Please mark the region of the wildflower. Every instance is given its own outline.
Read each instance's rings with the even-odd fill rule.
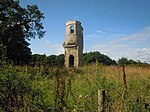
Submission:
[[[79,98],[82,98],[82,95],[80,93]]]

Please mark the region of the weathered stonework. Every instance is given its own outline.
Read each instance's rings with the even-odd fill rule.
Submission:
[[[64,43],[63,44],[64,49],[65,53],[65,66],[68,68],[72,66],[77,67],[82,65],[83,51],[83,29],[80,22],[78,21],[70,21],[66,22],[66,38]]]

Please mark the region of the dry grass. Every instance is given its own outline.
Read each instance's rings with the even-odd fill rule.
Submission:
[[[107,106],[107,110],[110,111],[147,111],[150,107],[150,67],[141,67],[129,66],[125,67],[126,76],[127,88],[127,92],[125,93],[124,106],[121,105],[121,96],[123,92],[123,74],[122,67],[114,66],[103,66],[99,64],[94,64],[96,65],[91,65],[80,68],[82,72],[74,76],[74,80],[72,86],[73,86],[73,90],[77,96],[81,95],[84,102],[88,101],[87,102],[92,105],[93,108],[89,107],[88,109],[91,109],[96,110],[97,108],[97,90],[100,89],[105,89],[107,94],[107,101],[108,99]],[[85,99],[86,96],[89,96],[89,99]],[[149,106],[146,107],[147,103]],[[84,108],[87,109],[87,107]]]
[[[45,108],[49,108],[51,110],[63,110],[64,106],[66,111],[83,112],[96,112],[98,108],[97,100],[98,94],[98,90],[105,89],[106,93],[106,101],[107,99],[106,111],[115,112],[146,112],[150,111],[150,67],[146,67],[126,66],[125,68],[127,89],[125,93],[125,97],[123,103],[121,98],[122,96],[124,87],[123,82],[123,74],[122,67],[118,66],[104,66],[98,63],[90,65],[81,67],[78,69],[71,69],[67,71],[62,68],[58,68],[40,67],[32,67],[26,66],[20,67],[16,67],[17,72],[24,74],[30,74],[30,77],[34,80],[31,80],[30,84],[33,89],[37,89],[41,91],[42,95],[42,101],[38,101],[39,105],[34,108],[46,110]]]

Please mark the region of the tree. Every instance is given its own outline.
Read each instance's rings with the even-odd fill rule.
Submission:
[[[128,59],[126,58],[122,58],[118,60],[118,64],[120,65],[124,65],[128,64]]]
[[[57,66],[61,66],[64,65],[64,54],[61,54],[56,57],[56,62]]]
[[[61,54],[57,56],[56,55],[52,55],[46,56],[45,54],[43,55],[37,54],[33,54],[31,59],[30,64],[34,66],[36,65],[37,66],[45,65],[52,66],[63,66],[64,64],[64,54]]]
[[[137,64],[137,62],[131,59],[129,59],[128,62],[130,64]]]
[[[56,65],[56,55],[51,55],[47,57],[46,58],[45,60],[47,65],[52,66]]]
[[[85,53],[83,57],[83,63],[86,64],[91,63],[95,63],[97,60],[99,63],[103,63],[105,65],[116,65],[116,61],[111,59],[107,56],[103,54],[99,53],[101,52],[95,51],[97,52],[93,52]]]
[[[44,19],[43,13],[40,12],[37,6],[38,5],[27,5],[27,8],[23,8],[19,5],[19,1],[9,0],[1,0],[0,3],[0,42],[0,46],[4,46],[6,47],[7,51],[6,55],[8,59],[8,60],[12,61],[17,64],[19,64],[28,63],[31,58],[31,51],[29,47],[29,45],[30,45],[28,41],[32,38],[37,38],[35,37],[42,38],[44,35],[45,31],[43,31],[43,26],[41,22],[41,19]],[[0,59],[2,54],[2,53],[3,52],[0,52]],[[3,51],[1,49],[3,48],[1,47],[0,51]]]
[[[118,64],[121,65],[134,65],[139,64],[137,62],[131,59],[128,60],[127,58],[122,58],[118,60]]]
[[[41,55],[39,54],[33,54],[31,59],[30,64],[34,66],[37,65],[37,66],[44,65],[46,62],[46,55],[45,54]]]

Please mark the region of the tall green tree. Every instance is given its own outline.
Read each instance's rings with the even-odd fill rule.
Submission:
[[[19,4],[19,1],[9,0],[0,0],[0,42],[0,46],[1,46],[5,46],[7,50],[6,49],[7,55],[8,60],[12,61],[17,64],[19,64],[28,63],[31,57],[31,51],[29,47],[29,40],[32,38],[42,38],[44,35],[45,31],[43,31],[43,26],[41,22],[42,19],[44,19],[43,13],[41,13],[37,6],[38,5],[27,5],[27,7],[26,8],[22,8]],[[2,52],[0,52],[0,56],[1,58]],[[1,47],[0,51],[1,51],[2,51],[2,47]]]

